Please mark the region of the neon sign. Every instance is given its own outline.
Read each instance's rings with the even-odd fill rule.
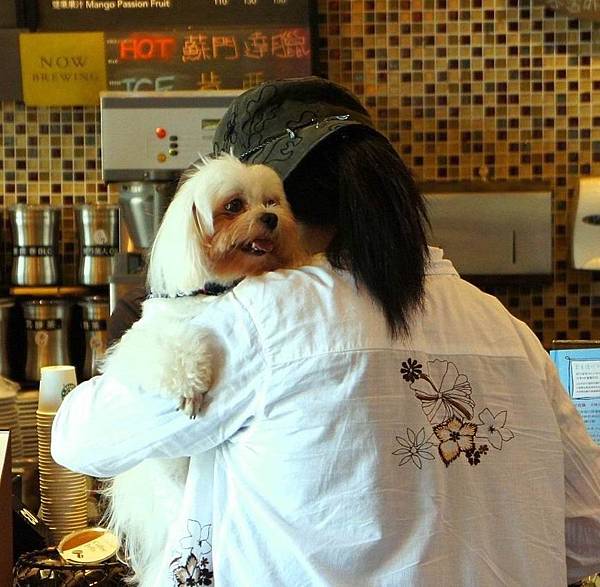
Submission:
[[[156,36],[147,36],[143,37],[137,37],[127,38],[119,40],[119,59],[125,61],[144,61],[159,60],[164,61],[169,60],[174,56],[176,48],[176,38],[169,36],[160,37]]]

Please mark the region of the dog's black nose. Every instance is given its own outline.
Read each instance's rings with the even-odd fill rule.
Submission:
[[[268,229],[273,230],[275,229],[278,223],[278,216],[273,213],[264,213],[260,218],[260,220]]]

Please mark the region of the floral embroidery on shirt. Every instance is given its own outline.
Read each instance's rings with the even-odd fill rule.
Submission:
[[[208,559],[204,557],[198,560],[194,554],[190,552],[183,566],[179,566],[173,570],[174,577],[176,582],[174,585],[181,586],[212,585],[213,574],[209,568],[209,563]]]
[[[470,465],[474,466],[480,463],[481,456],[488,453],[488,449],[487,445],[481,445],[477,448],[473,447],[474,448],[468,450],[464,453]]]
[[[490,444],[495,448],[501,450],[503,442],[507,442],[514,437],[513,432],[505,427],[507,416],[507,411],[502,411],[494,416],[489,409],[485,408],[479,415],[479,419],[482,425],[479,426],[480,432],[479,436],[487,438]]]
[[[409,358],[401,364],[400,372],[418,400],[431,428],[431,434],[427,437],[424,426],[416,434],[411,428],[407,428],[405,437],[396,436],[396,440],[400,446],[392,454],[401,456],[399,466],[411,463],[422,470],[424,460],[435,460],[433,447],[437,445],[437,451],[446,468],[462,454],[471,466],[477,466],[483,457],[489,453],[488,444],[497,450],[502,450],[503,444],[514,438],[514,433],[506,427],[507,411],[501,411],[494,415],[487,407],[478,413],[478,422],[473,422],[474,416],[475,402],[472,398],[472,388],[467,376],[459,371],[454,363],[436,359],[427,363],[427,372],[423,371],[423,365],[416,360]],[[488,443],[477,442],[478,438]]]
[[[404,379],[412,383],[420,377],[422,373],[422,365],[415,360],[409,358],[407,361],[402,363],[400,371],[403,375]]]
[[[435,458],[428,449],[434,444],[425,440],[425,431],[422,427],[416,435],[411,428],[407,428],[407,440],[397,437],[395,438],[402,447],[393,452],[394,455],[403,455],[399,465],[403,465],[411,460],[420,470],[422,467],[422,459],[431,460]]]
[[[189,534],[180,541],[181,549],[181,554],[170,563],[170,568],[173,574],[173,585],[177,587],[182,586],[209,586],[213,584],[213,575],[211,554],[212,550],[211,540],[212,524],[202,526],[198,521],[189,519],[187,525]]]
[[[471,397],[471,386],[466,376],[460,373],[453,362],[437,360],[428,363],[429,373],[420,372],[417,378],[411,383],[410,388],[415,391],[415,395],[421,402],[422,408],[430,423],[441,423],[455,416],[468,419],[472,418],[475,404]]]
[[[469,422],[463,423],[458,417],[453,417],[448,420],[433,427],[433,431],[439,440],[438,451],[443,461],[447,465],[458,457],[460,453],[469,451],[474,448],[474,437],[477,431],[477,426]]]

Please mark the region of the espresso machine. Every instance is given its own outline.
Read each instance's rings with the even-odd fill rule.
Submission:
[[[216,127],[232,100],[242,90],[215,90],[209,91],[136,92],[105,92],[100,95],[102,177],[112,195],[118,196],[119,210],[119,247],[115,269],[109,281],[110,313],[118,300],[129,290],[144,284],[146,258],[163,215],[175,192],[181,172],[202,155],[213,152],[212,142]]]

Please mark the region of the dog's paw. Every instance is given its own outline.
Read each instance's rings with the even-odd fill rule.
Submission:
[[[178,355],[179,359],[179,378],[181,382],[178,386],[180,401],[180,409],[191,418],[195,418],[199,415],[205,400],[205,395],[210,388],[212,377],[211,355],[203,339],[203,334],[195,332],[192,343],[186,348],[187,352],[182,352]],[[189,349],[194,349],[190,354]]]
[[[191,419],[195,419],[200,413],[202,409],[204,402],[204,393],[200,393],[194,394],[188,397],[182,397],[180,400],[179,407],[178,409],[187,415]]]

